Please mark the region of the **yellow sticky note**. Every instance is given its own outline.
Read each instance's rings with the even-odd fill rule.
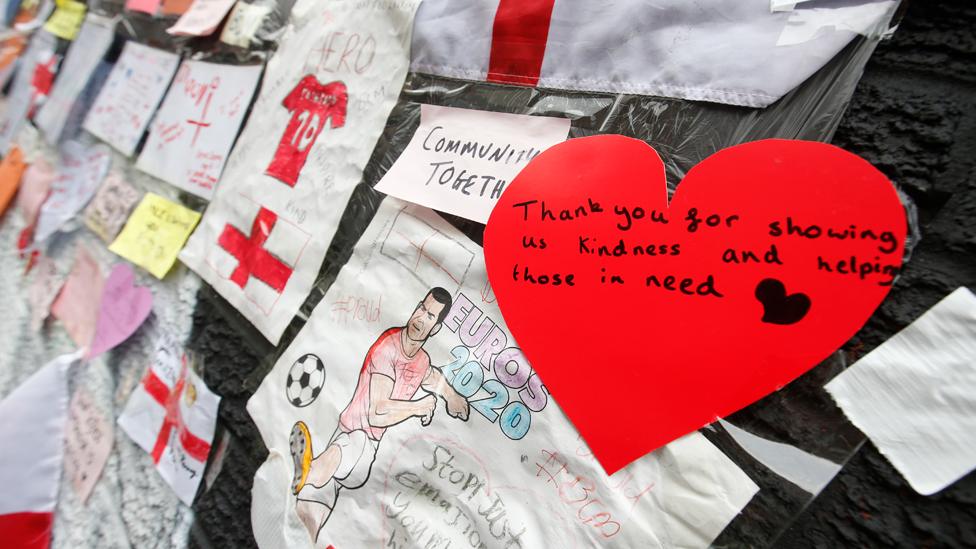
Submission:
[[[121,232],[109,248],[113,252],[144,268],[158,278],[162,279],[171,268],[179,253],[201,217],[199,213],[152,193],[147,193],[132,213]]]
[[[83,2],[79,2],[74,0],[56,0],[56,9],[44,26],[44,29],[54,35],[67,40],[73,40],[77,34],[84,19],[86,11],[86,6]]]

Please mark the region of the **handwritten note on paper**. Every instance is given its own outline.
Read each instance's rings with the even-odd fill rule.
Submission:
[[[271,7],[266,5],[237,2],[232,10],[219,40],[227,44],[245,48],[249,47],[262,23],[271,11]]]
[[[86,502],[103,470],[113,446],[113,425],[98,407],[88,390],[83,387],[77,390],[70,406],[68,423],[65,434],[65,459],[64,464],[65,474],[70,478],[77,497],[82,503]]]
[[[199,213],[152,193],[147,193],[133,212],[122,231],[108,249],[144,268],[158,278],[162,279],[171,268],[180,250],[201,217]]]
[[[104,280],[97,262],[85,248],[79,245],[74,265],[51,308],[51,312],[64,326],[72,340],[80,347],[88,347],[94,336]]]
[[[167,33],[174,35],[205,36],[213,33],[217,27],[230,10],[236,0],[194,0],[190,7],[171,28],[167,29]]]
[[[421,124],[406,149],[376,186],[377,190],[406,200],[485,224],[490,213],[507,185],[529,161],[546,149],[566,139],[570,125],[569,119],[479,111],[422,104],[421,109]]]
[[[235,66],[186,60],[182,63],[164,100],[152,123],[149,136],[137,163],[137,168],[205,199],[210,199],[254,92],[262,69],[261,65]]]
[[[27,168],[27,164],[24,161],[23,154],[19,147],[14,146],[3,159],[0,163],[0,216],[4,213],[16,194],[18,188],[23,175]]]
[[[42,31],[34,34],[27,48],[18,60],[18,67],[12,83],[0,124],[0,154],[5,154],[12,140],[18,135],[26,120],[29,113],[36,103],[36,96],[34,82],[38,69],[41,76],[46,78],[46,71],[52,79],[57,60],[55,53],[58,39],[49,33]]]
[[[191,362],[185,354],[174,357],[170,349],[159,349],[142,382],[132,393],[118,421],[119,426],[142,448],[150,453],[156,469],[181,500],[188,505],[192,504],[206,467],[216,427],[216,420],[220,397],[209,390],[205,383],[187,366]]]
[[[87,9],[85,3],[72,0],[56,0],[56,8],[54,12],[44,25],[44,29],[54,35],[69,41],[75,38],[82,24]]]
[[[715,153],[690,170],[669,201],[663,160],[645,142],[618,135],[602,135],[569,140],[549,149],[528,165],[504,193],[485,228],[484,249],[490,282],[506,320],[522,349],[610,475],[642,455],[748,405],[782,387],[824,359],[855,334],[883,300],[901,268],[906,227],[905,212],[894,187],[884,175],[862,159],[834,146],[809,141],[765,140],[738,145]],[[600,359],[627,365],[628,386],[585,374]],[[608,342],[613,354],[551,345],[554,332],[573,341],[585,338]],[[582,302],[601,305],[616,322],[592,325],[572,318]],[[668,342],[648,357],[632,343],[651,333],[668,333]],[[611,393],[617,397],[597,406],[584,395]],[[639,419],[650,412],[656,418],[651,426]],[[625,437],[639,428],[641,437]]]
[[[38,111],[33,121],[49,143],[54,144],[60,141],[71,112],[83,91],[91,80],[98,66],[114,39],[114,21],[92,14],[84,23],[70,47],[50,95]]]
[[[125,46],[108,79],[95,101],[84,123],[84,128],[127,156],[133,154],[179,63],[179,55],[149,47],[129,40]]]
[[[41,329],[45,320],[50,314],[51,307],[61,288],[64,283],[64,279],[59,271],[55,262],[47,256],[42,255],[37,259],[33,269],[33,277],[27,289],[28,301],[31,307],[30,327],[35,332]]]
[[[126,10],[135,11],[146,13],[154,16],[160,7],[161,0],[127,0],[125,4]]]
[[[124,225],[130,213],[140,199],[141,193],[124,179],[119,173],[113,172],[107,177],[85,210],[84,219],[86,226],[107,243],[111,242],[117,235]]]
[[[77,214],[92,198],[108,171],[111,160],[111,152],[103,145],[88,147],[74,141],[65,144],[61,152],[62,161],[58,175],[53,181],[50,195],[41,208],[34,236],[34,242],[42,242],[56,232]]]

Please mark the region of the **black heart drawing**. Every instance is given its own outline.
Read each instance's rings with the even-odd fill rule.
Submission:
[[[786,289],[783,283],[775,279],[768,278],[761,281],[755,289],[755,297],[763,304],[764,313],[761,320],[766,323],[782,325],[789,325],[800,321],[807,313],[811,305],[811,301],[807,295],[802,293],[786,294]]]

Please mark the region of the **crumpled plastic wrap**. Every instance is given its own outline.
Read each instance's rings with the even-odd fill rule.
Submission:
[[[805,83],[768,108],[758,109],[635,95],[570,92],[466,81],[411,73],[359,186],[350,200],[314,290],[284,338],[283,345],[294,335],[328,288],[384,197],[372,188],[403,151],[419,124],[420,103],[512,113],[564,117],[572,119],[570,138],[613,132],[645,140],[658,151],[666,165],[669,192],[673,191],[691,167],[722,148],[758,139],[777,138],[829,141],[841,120],[864,66],[880,39],[859,37]],[[715,547],[768,546],[785,530],[864,442],[864,437],[848,422],[823,389],[823,385],[848,365],[847,354],[842,349],[789,386],[701,431],[730,457],[760,486],[760,491],[714,543]],[[906,262],[920,236],[911,199],[901,192],[910,226],[905,255]],[[476,242],[482,243],[483,225],[441,214]]]
[[[617,133],[641,139],[656,148],[666,166],[669,189],[672,193],[690,168],[722,147],[772,137],[829,141],[842,117],[864,67],[880,39],[859,37],[803,84],[767,108],[761,109],[625,94],[571,92],[474,82],[410,73],[361,181],[348,203],[311,295],[275,350],[244,320],[235,323],[262,363],[243,384],[252,392],[325,294],[385,197],[372,189],[404,149],[419,124],[420,103],[512,113],[566,117],[572,120],[570,138],[606,133]],[[825,383],[848,365],[847,351],[841,350],[784,389],[701,431],[760,486],[761,490],[715,542],[716,547],[762,546],[771,545],[863,443],[865,439],[844,417],[823,389]],[[141,13],[125,12],[117,29],[120,36],[201,59],[233,63],[254,63],[265,59],[292,6],[289,0],[254,0],[273,8],[257,33],[250,51],[220,43],[216,38],[172,37],[164,32],[177,18],[153,18]],[[122,521],[148,524],[171,521],[186,531],[188,516],[182,512],[173,517],[124,516]],[[477,243],[482,243],[482,225],[447,215],[443,216]],[[919,235],[912,205],[904,198],[912,235],[906,243],[906,261]],[[111,15],[122,13],[122,1],[102,0],[98,10]],[[126,385],[107,373],[102,392],[109,399],[112,385]],[[146,539],[166,533],[128,527],[139,531],[129,539]],[[240,315],[221,300],[223,316],[240,320]],[[180,197],[198,209],[203,203],[184,194]],[[188,314],[181,317],[180,330],[187,330]],[[110,61],[122,49],[119,42],[109,55]],[[127,379],[134,375],[135,367],[127,369]],[[199,542],[202,534],[198,528],[194,535]]]

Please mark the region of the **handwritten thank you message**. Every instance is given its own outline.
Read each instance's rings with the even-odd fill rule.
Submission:
[[[664,166],[656,152],[641,141],[610,135],[571,140],[550,149],[525,167],[499,201],[486,227],[485,249],[489,278],[508,326],[562,408],[568,414],[609,474],[650,451],[739,409],[785,385],[836,350],[860,328],[884,298],[901,267],[906,229],[905,213],[894,188],[884,175],[859,157],[827,144],[773,139],[740,145],[712,154],[689,172],[668,204]]]

